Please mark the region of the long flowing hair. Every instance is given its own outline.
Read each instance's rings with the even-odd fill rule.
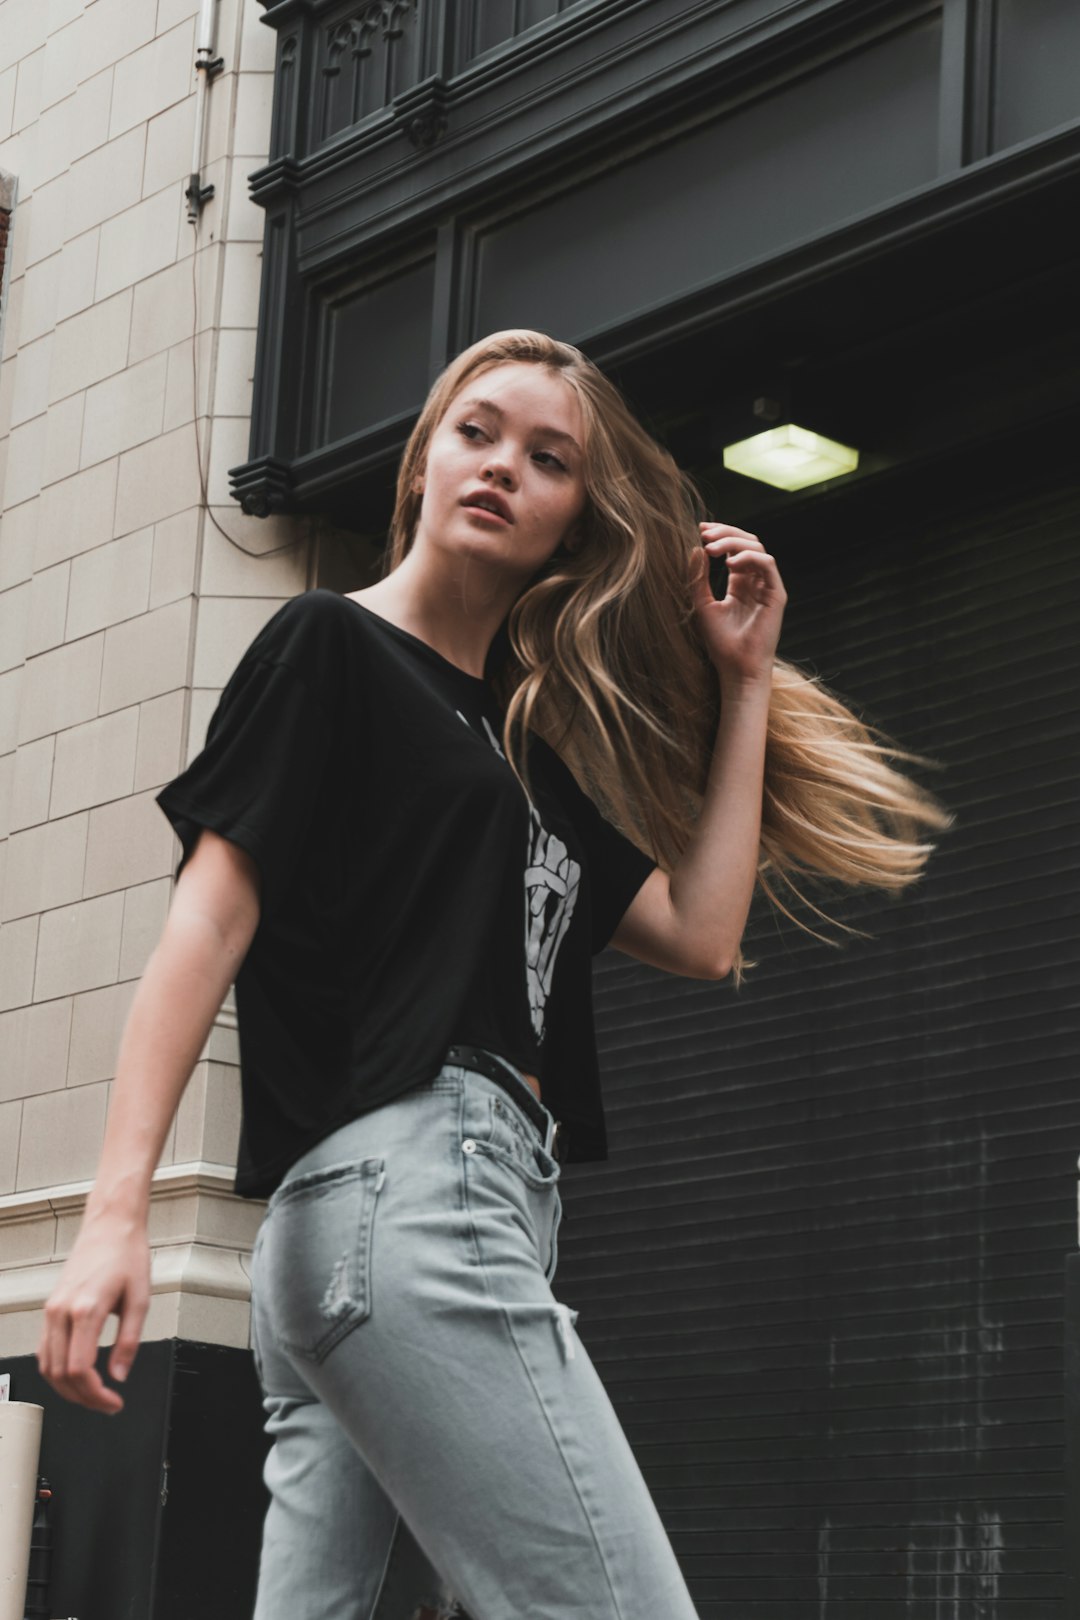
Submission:
[[[639,423],[613,383],[579,349],[538,332],[516,328],[487,336],[458,355],[436,380],[403,452],[383,577],[403,562],[415,535],[422,498],[416,489],[434,430],[459,392],[482,373],[507,362],[538,363],[564,379],[575,391],[583,414],[586,499],[575,550],[560,546],[517,597],[506,623],[508,652],[492,683],[504,710],[503,749],[525,791],[529,792],[526,747],[530,729],[553,746],[606,816],[669,872],[692,835],[703,800],[720,714],[720,678],[693,623],[691,561],[701,544],[697,523],[707,515],[693,481]],[[951,819],[931,795],[896,767],[895,761],[925,764],[855,716],[821,681],[776,658],[768,713],[758,887],[778,909],[808,931],[816,932],[787,901],[828,919],[799,885],[805,875],[889,891],[902,890],[919,876],[933,847],[923,830],[946,827]],[[736,983],[746,963],[740,952],[733,967]]]

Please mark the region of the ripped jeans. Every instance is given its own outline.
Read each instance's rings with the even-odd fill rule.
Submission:
[[[263,1473],[271,1498],[263,1533],[255,1620],[567,1620],[697,1620],[663,1525],[605,1390],[573,1326],[577,1313],[552,1295],[561,1209],[558,1165],[535,1125],[499,1084],[472,1070],[448,1063],[433,1080],[349,1122],[302,1156],[270,1199],[252,1260],[252,1345],[272,1444]]]

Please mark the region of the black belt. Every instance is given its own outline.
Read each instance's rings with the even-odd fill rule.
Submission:
[[[464,1044],[454,1044],[447,1050],[446,1061],[480,1072],[500,1085],[537,1127],[542,1141],[546,1141],[549,1114],[541,1105],[528,1083],[506,1060],[500,1060],[484,1049]],[[555,1159],[561,1161],[564,1153],[564,1132],[561,1122],[555,1121],[550,1150]]]

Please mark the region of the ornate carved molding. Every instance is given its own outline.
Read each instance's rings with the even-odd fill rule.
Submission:
[[[450,93],[446,81],[435,75],[412,87],[395,98],[393,106],[396,120],[414,146],[421,149],[431,148],[442,136],[447,129],[447,109]]]
[[[324,76],[331,76],[340,72],[342,57],[347,49],[354,60],[373,54],[379,39],[387,48],[404,35],[406,22],[416,10],[416,0],[374,0],[360,7],[353,17],[337,22],[328,29],[323,45],[323,59],[320,68]]]

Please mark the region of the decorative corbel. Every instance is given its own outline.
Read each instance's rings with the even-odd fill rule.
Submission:
[[[413,145],[420,149],[427,149],[436,144],[446,131],[449,90],[445,81],[436,74],[408,88],[395,97],[392,104],[396,122],[404,131]]]

